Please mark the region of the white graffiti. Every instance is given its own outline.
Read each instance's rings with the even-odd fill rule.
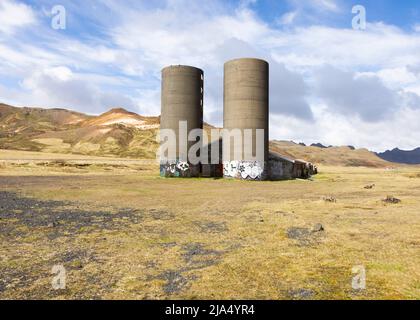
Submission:
[[[166,166],[166,171],[172,173],[170,174],[174,174],[176,171],[176,166],[177,165],[168,163]]]
[[[224,176],[242,179],[253,179],[251,180],[261,179],[264,171],[264,166],[259,163],[260,162],[254,161],[227,161],[223,163],[224,171]]]
[[[189,170],[189,166],[188,162],[185,162],[181,161],[177,163],[177,168],[180,170],[185,172],[185,171]]]
[[[227,161],[223,163],[224,175],[225,176],[232,177],[236,177],[238,173],[237,161]]]

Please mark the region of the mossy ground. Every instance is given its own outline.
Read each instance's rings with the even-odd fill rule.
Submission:
[[[218,179],[166,179],[158,176],[158,165],[88,158],[81,164],[74,159],[44,161],[44,155],[36,161],[28,160],[22,162],[4,161],[0,164],[0,190],[3,196],[0,205],[0,298],[5,299],[251,299],[420,299],[420,168],[407,166],[391,170],[343,167],[320,167],[320,174],[313,179],[276,182],[253,182]],[[67,272],[66,290],[53,290],[51,268],[55,265],[63,265]],[[352,290],[352,268],[359,265],[366,267],[366,290]],[[389,195],[399,198],[402,203],[392,204],[382,202]],[[320,222],[325,230],[317,232],[310,231]],[[363,188],[374,183],[372,190]],[[335,202],[324,200],[334,198]]]

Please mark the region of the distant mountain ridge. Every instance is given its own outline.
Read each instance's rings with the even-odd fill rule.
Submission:
[[[310,146],[306,146],[290,141],[282,141],[274,140],[270,142],[270,150],[289,158],[300,159],[317,164],[340,166],[359,167],[378,167],[376,168],[392,167],[393,164],[380,158],[374,153],[366,149],[356,149],[352,146],[344,146],[336,147],[332,146],[326,147],[321,147],[316,144]]]
[[[151,159],[155,159],[158,146],[156,138],[159,131],[160,117],[148,117],[120,108],[114,108],[98,116],[90,115],[64,109],[49,109],[21,107],[15,107],[0,103],[0,149],[6,149],[62,153],[83,154],[87,155]],[[389,167],[393,164],[382,159],[376,154],[365,149],[356,149],[352,147],[326,147],[320,144],[309,146],[288,141],[281,141],[275,140],[270,142],[270,151],[275,152],[288,158],[305,160],[317,164],[350,166]],[[208,130],[215,127],[205,123],[203,129]]]
[[[398,148],[394,148],[393,150],[388,150],[382,153],[377,153],[378,157],[379,157],[387,161],[398,163],[409,164],[420,164],[420,147],[412,150],[402,150]]]

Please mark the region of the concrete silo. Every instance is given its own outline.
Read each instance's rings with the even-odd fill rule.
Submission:
[[[176,141],[176,154],[175,159],[170,159],[161,156],[160,171],[162,176],[191,177],[196,177],[200,175],[200,164],[190,164],[188,157],[188,152],[192,146],[197,143],[194,141],[189,142],[187,137],[192,129],[203,129],[203,72],[201,69],[189,66],[170,66],[162,69],[161,108],[161,132],[165,129],[171,129],[175,133]]]
[[[223,158],[224,176],[233,178],[255,180],[264,180],[268,178],[268,141],[269,129],[269,64],[265,61],[259,59],[247,58],[237,59],[225,63],[224,68],[224,129],[231,133],[235,130],[242,132],[242,140],[241,145],[242,153],[242,157],[238,157],[235,153],[233,139],[225,135],[223,137]],[[252,158],[249,154],[245,154],[246,150],[252,150],[253,156],[256,156],[257,146],[256,139],[259,134],[259,146],[261,151],[258,158]],[[245,129],[252,132],[251,136],[245,136]]]

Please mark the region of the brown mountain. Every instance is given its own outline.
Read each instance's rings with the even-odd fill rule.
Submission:
[[[386,161],[380,158],[374,153],[366,149],[356,149],[350,146],[336,147],[328,147],[323,148],[318,146],[304,146],[291,142],[273,140],[275,141],[270,141],[270,150],[278,153],[286,157],[296,159],[300,159],[317,164],[330,165],[361,167],[359,166],[368,167],[387,167],[392,166],[392,163]]]
[[[98,116],[87,115],[82,113],[61,109],[21,108],[0,104],[0,149],[8,149],[93,155],[100,156],[112,156],[154,159],[158,145],[156,141],[160,121],[159,117],[145,117],[121,108],[114,108]],[[392,164],[380,158],[375,154],[365,149],[357,149],[346,147],[337,147],[321,148],[314,146],[306,146],[290,142],[274,140],[270,142],[270,150],[292,159],[302,159],[316,164],[354,166],[386,167]],[[213,127],[205,123],[205,128],[208,132]]]
[[[66,153],[72,153],[107,156],[117,156],[147,158],[154,158],[157,146],[155,139],[159,124],[159,117],[143,117],[121,108],[116,108],[98,116],[92,116],[62,109],[18,108],[2,104],[0,108],[0,149],[9,149]]]

